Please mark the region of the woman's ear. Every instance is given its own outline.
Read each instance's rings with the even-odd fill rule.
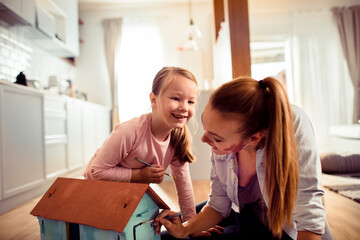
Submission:
[[[260,131],[256,133],[251,136],[251,144],[255,146],[257,145],[264,136],[264,132],[262,131]]]
[[[149,97],[150,99],[152,109],[153,108],[156,106],[156,97],[154,93],[152,92],[151,92]]]

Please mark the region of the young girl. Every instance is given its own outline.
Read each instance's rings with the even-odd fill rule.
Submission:
[[[157,217],[156,222],[158,232],[160,228],[159,220],[165,226],[169,233],[179,238],[185,237],[189,235],[206,236],[210,239],[290,239],[307,240],[332,239],[332,235],[327,222],[325,210],[322,203],[323,190],[321,188],[321,167],[312,126],[306,115],[300,108],[290,105],[285,90],[275,78],[269,78],[259,81],[249,78],[239,78],[223,85],[212,94],[202,114],[202,121],[205,132],[201,140],[210,145],[212,150],[211,190],[209,201],[196,216],[183,224],[175,218],[170,221],[163,218],[174,213],[166,211]],[[216,223],[224,228],[219,228]]]
[[[133,119],[123,123],[118,124],[105,142],[102,147],[98,149],[90,161],[84,173],[85,178],[91,179],[130,182],[149,183],[161,183],[164,177],[165,169],[170,165],[171,170],[175,183],[178,194],[178,200],[181,212],[185,212],[190,213],[184,216],[185,220],[191,218],[195,213],[193,190],[188,167],[188,163],[194,162],[194,157],[191,152],[191,146],[190,137],[186,125],[194,114],[195,104],[197,96],[197,82],[193,74],[184,69],[175,67],[165,67],[159,71],[155,77],[150,95],[150,99],[152,108],[152,112]],[[139,159],[153,166],[151,167],[141,163]]]

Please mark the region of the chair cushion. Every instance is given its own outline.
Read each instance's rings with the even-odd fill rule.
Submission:
[[[327,173],[356,173],[360,172],[360,154],[342,155],[341,155],[334,153],[325,153],[320,156],[322,168],[322,172]]]

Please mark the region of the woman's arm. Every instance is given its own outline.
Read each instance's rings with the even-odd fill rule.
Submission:
[[[298,233],[297,240],[319,240],[321,239],[321,235],[313,233],[314,232],[306,231],[299,231]]]
[[[210,206],[206,205],[199,213],[188,221],[182,224],[178,218],[171,220],[164,219],[167,215],[172,215],[172,212],[166,210],[160,214],[158,216],[155,221],[155,225],[157,226],[157,230],[160,231],[160,226],[159,222],[164,225],[168,232],[173,236],[177,238],[184,238],[192,234],[201,233],[199,232],[204,231],[214,226],[222,220],[223,216],[215,211]]]
[[[300,235],[297,239],[302,239],[303,234],[316,234],[320,235],[325,233],[326,217],[325,210],[322,201],[323,195],[324,193],[321,187],[321,164],[314,134],[313,128],[310,121],[304,112],[297,107],[293,107],[294,126],[298,157],[299,167],[299,177],[297,201],[293,214],[293,217],[296,222],[297,229]]]

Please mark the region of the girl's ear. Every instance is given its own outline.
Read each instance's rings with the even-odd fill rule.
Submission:
[[[152,109],[153,108],[156,106],[156,97],[154,93],[152,92],[151,92],[149,97],[150,99]]]
[[[264,132],[262,131],[260,131],[256,133],[251,136],[251,144],[255,146],[257,145],[264,136]]]

